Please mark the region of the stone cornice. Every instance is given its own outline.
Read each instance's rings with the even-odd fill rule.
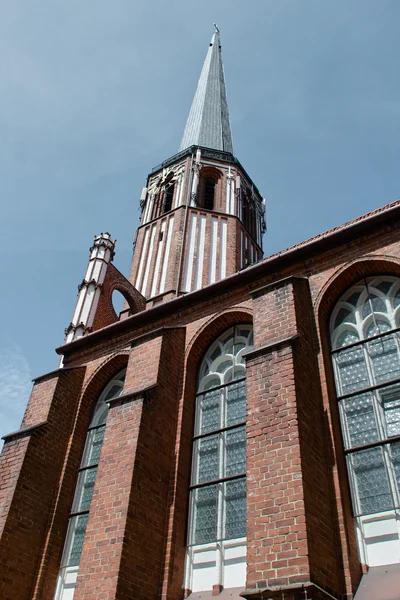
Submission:
[[[5,435],[0,439],[3,439],[5,443],[12,441],[17,438],[22,438],[31,435],[41,428],[47,424],[47,421],[44,421],[37,424],[21,428],[20,429]]]
[[[300,336],[297,333],[292,335],[285,338],[280,338],[260,347],[251,349],[247,351],[242,355],[245,359],[247,361],[271,352],[276,349],[282,346],[292,345]]]
[[[271,282],[265,285],[255,289],[249,291],[249,295],[253,297],[257,297],[266,293],[268,293],[273,290],[288,284],[288,283],[292,283],[296,281],[308,281],[308,277],[294,276],[290,276]]]
[[[157,388],[158,384],[154,383],[148,386],[121,395],[108,401],[107,403],[109,406],[111,408],[117,405],[123,404],[127,402],[137,400],[141,398],[145,398],[148,393],[149,392]]]

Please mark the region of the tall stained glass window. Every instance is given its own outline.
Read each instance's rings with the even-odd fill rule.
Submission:
[[[69,600],[73,598],[89,513],[105,429],[108,410],[108,401],[122,394],[125,376],[125,369],[107,384],[94,409],[87,435],[82,459],[78,474],[74,498],[69,519],[67,534],[63,552],[59,577],[55,600]]]
[[[368,515],[400,508],[400,289],[400,279],[393,277],[381,276],[361,280],[342,296],[336,306],[331,317],[330,330],[333,362],[345,448],[352,490],[354,511],[357,516]]]
[[[198,378],[191,486],[186,587],[193,590],[209,589],[216,584],[227,584],[228,573],[224,566],[224,556],[230,555],[226,548],[236,548],[236,558],[240,564],[243,552],[237,550],[237,540],[241,545],[246,535],[246,433],[245,429],[246,411],[245,373],[244,352],[252,347],[252,325],[237,325],[224,333],[211,345],[201,363]],[[203,553],[210,553],[206,561]]]

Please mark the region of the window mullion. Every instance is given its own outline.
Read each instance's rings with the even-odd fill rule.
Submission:
[[[395,473],[391,449],[391,444],[390,443],[383,445],[383,451],[385,464],[388,475],[389,483],[392,494],[393,499],[393,503],[396,507],[400,506],[400,495],[397,484],[396,475]]]

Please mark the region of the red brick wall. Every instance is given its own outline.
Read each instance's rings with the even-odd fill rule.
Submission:
[[[83,551],[75,599],[80,600],[92,598],[146,599],[159,597],[164,571],[165,543],[167,528],[169,484],[176,428],[180,378],[183,370],[183,356],[184,330],[175,329],[156,334],[152,337],[143,339],[132,348],[127,373],[124,395],[156,383],[156,388],[116,402],[110,409]]]
[[[36,384],[32,396],[32,402],[25,413],[24,424],[33,424],[35,408],[39,423],[44,417],[48,423],[24,439],[12,439],[6,443],[1,460],[7,464],[6,472],[6,480],[1,483],[7,486],[4,510],[8,513],[3,515],[3,524],[0,533],[0,562],[2,566],[0,585],[0,597],[30,600],[34,597],[37,571],[45,559],[44,553],[46,545],[48,531],[70,433],[73,424],[84,373],[84,369],[60,372]]]

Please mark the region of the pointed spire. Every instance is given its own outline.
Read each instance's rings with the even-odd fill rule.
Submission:
[[[215,28],[203,67],[190,111],[181,143],[180,150],[183,150],[193,145],[197,145],[233,153],[233,146],[230,125],[222,60],[219,30],[214,23]]]

